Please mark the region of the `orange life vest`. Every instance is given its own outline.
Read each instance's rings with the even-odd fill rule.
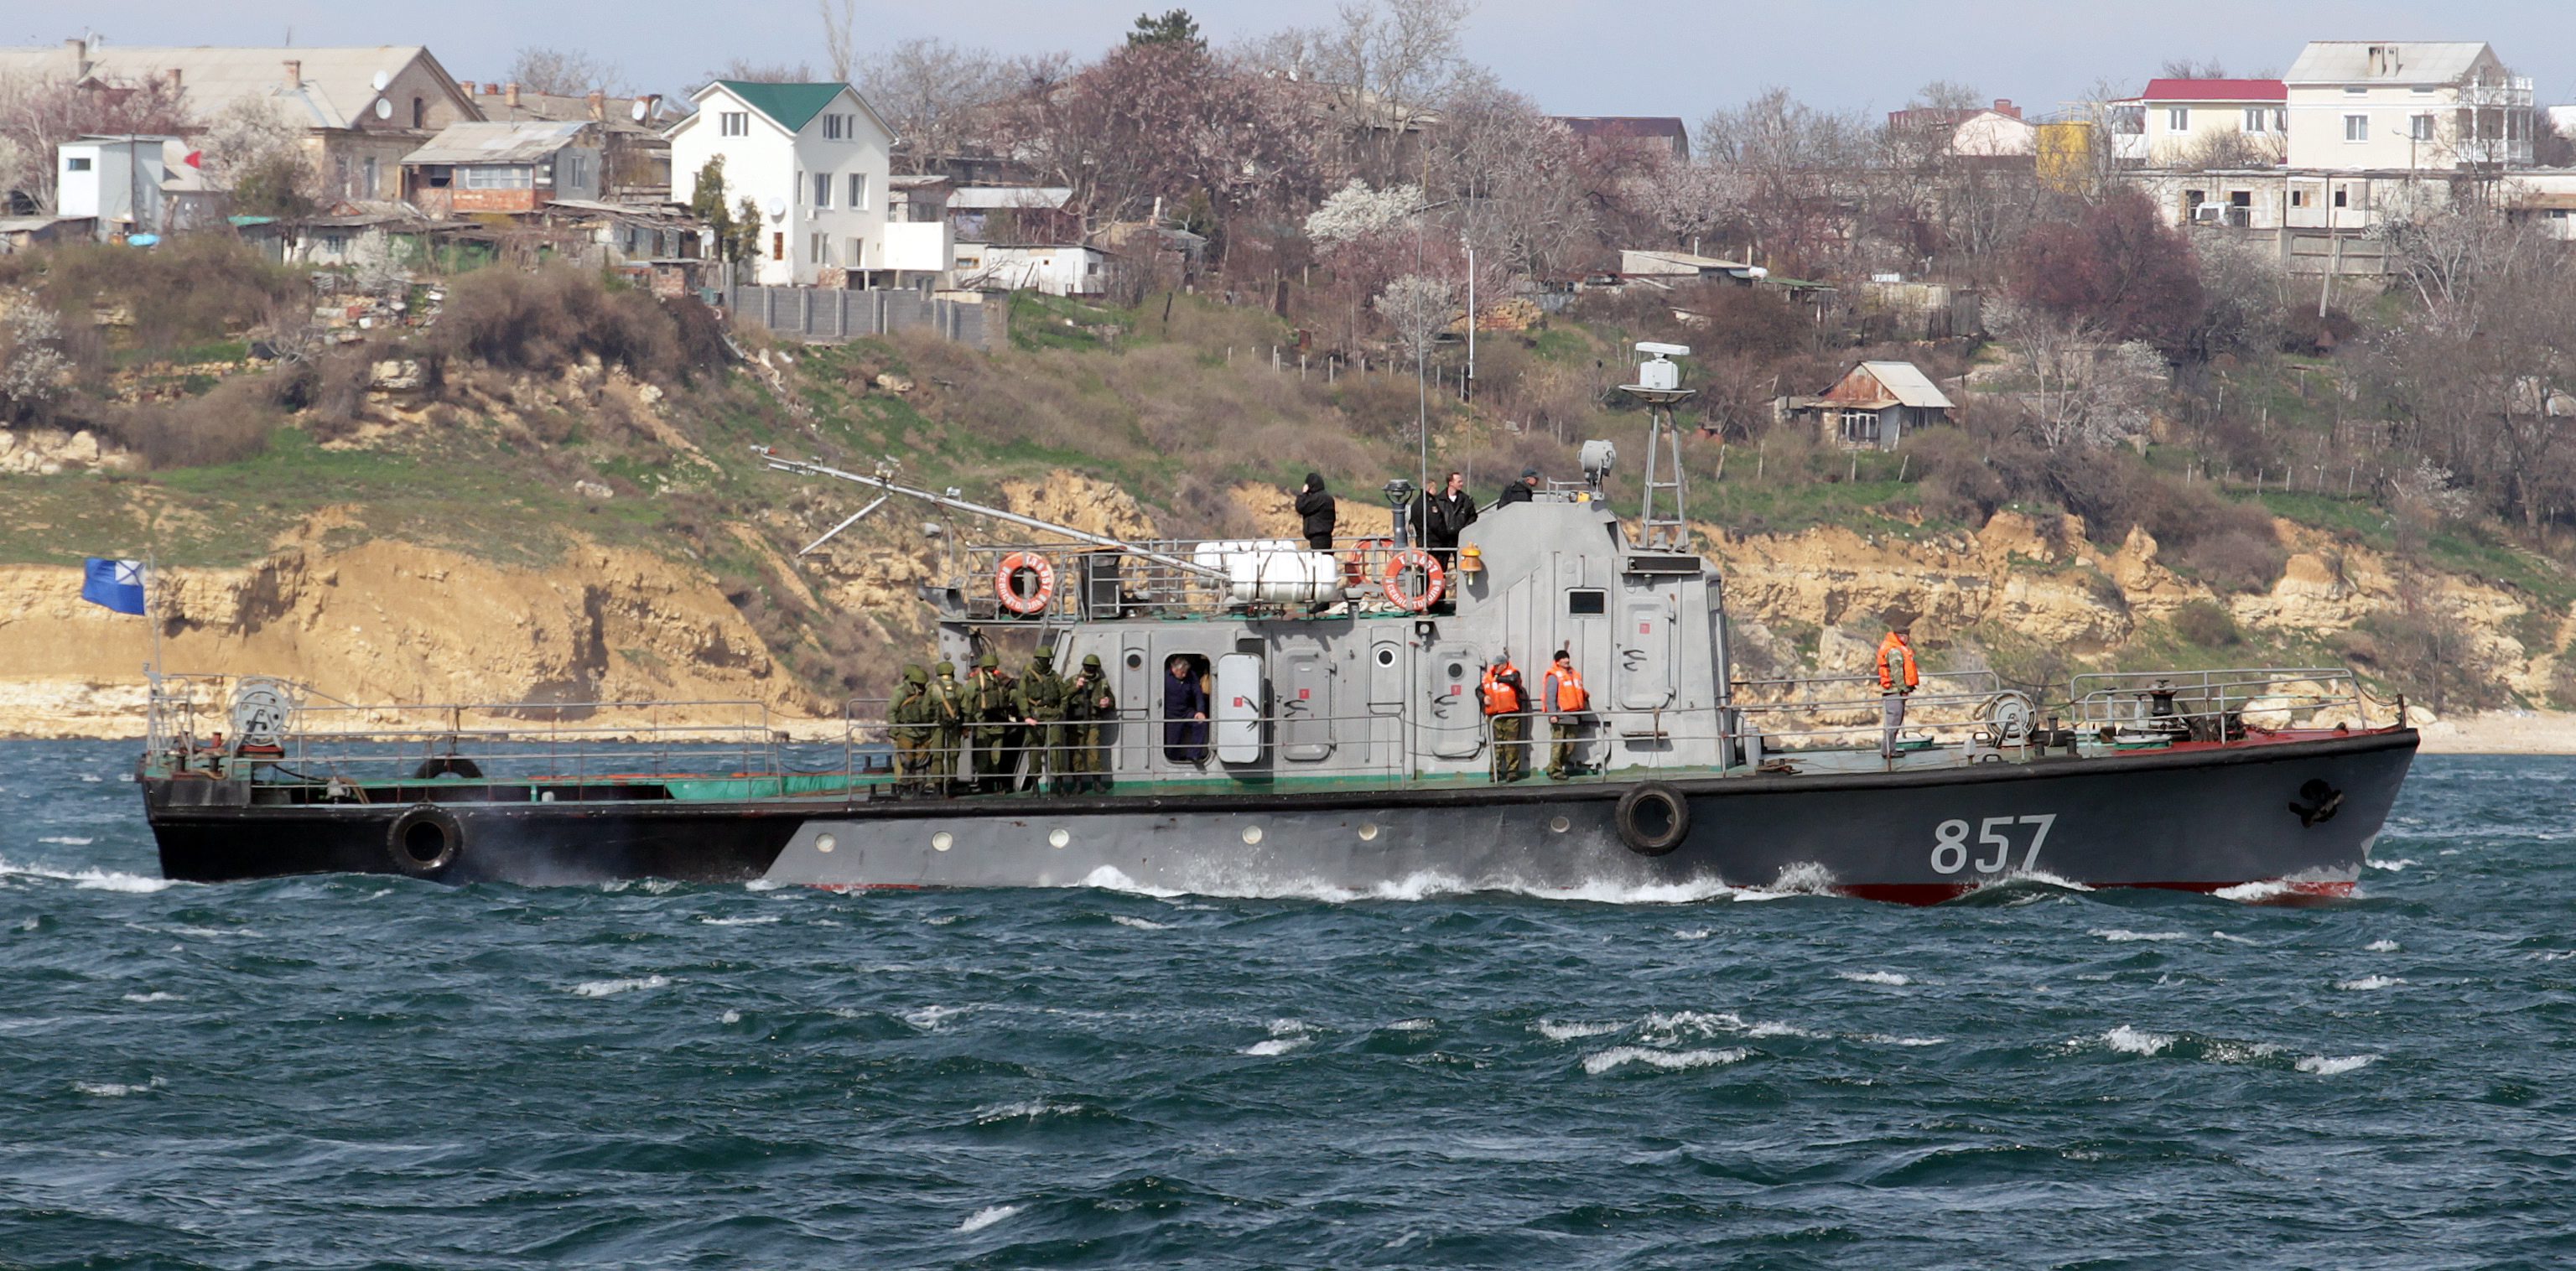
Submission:
[[[1554,666],[1548,676],[1555,681],[1555,710],[1560,713],[1576,713],[1588,709],[1588,695],[1579,674],[1569,666]]]
[[[1484,714],[1490,715],[1517,713],[1522,709],[1519,689],[1501,677],[1507,672],[1516,672],[1516,668],[1507,661],[1486,667],[1481,684]]]
[[[1877,668],[1883,691],[1893,691],[1898,688],[1900,677],[1903,688],[1911,690],[1919,686],[1918,669],[1914,653],[1903,637],[1892,631],[1883,638],[1877,652]]]

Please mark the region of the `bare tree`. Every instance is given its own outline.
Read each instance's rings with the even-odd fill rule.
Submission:
[[[825,67],[834,81],[851,82],[858,69],[858,20],[855,0],[816,0],[817,11],[823,27]]]
[[[705,74],[704,79],[714,80],[718,79],[760,83],[798,83],[817,82],[812,64],[805,62],[762,62],[737,56]]]
[[[2108,344],[2097,330],[2078,320],[2034,306],[2006,303],[1997,305],[1990,323],[2005,342],[2009,366],[2025,386],[2020,396],[2031,412],[2030,432],[2041,445],[2052,450],[2106,448],[2144,434],[2154,406],[2171,382],[2165,359],[2144,341]]]
[[[1532,102],[1478,75],[1467,78],[1443,104],[1443,122],[1425,155],[1426,199],[1450,203],[1449,219],[1477,251],[1480,265],[1495,277],[1479,280],[1479,288],[1491,296],[1493,283],[1508,275],[1555,275],[1563,273],[1592,238],[1594,185],[1583,146],[1563,124],[1547,116]]]
[[[544,46],[527,46],[517,50],[508,72],[508,79],[527,91],[546,95],[580,96],[596,89],[619,95],[627,90],[617,65],[586,51]]]
[[[1748,187],[1740,170],[1702,161],[1672,161],[1622,184],[1621,195],[1631,208],[1649,218],[1677,242],[1696,249],[1702,239],[1741,222],[1746,208]]]
[[[1374,186],[1390,185],[1406,173],[1412,145],[1434,117],[1434,105],[1449,94],[1466,65],[1461,54],[1461,34],[1473,8],[1472,0],[1345,0],[1332,26],[1279,32],[1247,44],[1239,52],[1250,63],[1285,80],[1312,84],[1341,132],[1350,171]]]
[[[1860,114],[1818,111],[1798,101],[1784,89],[1770,88],[1739,108],[1714,112],[1702,125],[1702,148],[1709,161],[1737,172],[1746,185],[1746,216],[1755,251],[1775,254],[1785,266],[1803,268],[1819,264],[1847,238],[1846,229],[1865,215],[1866,174],[1877,133]]]
[[[853,81],[898,135],[894,160],[900,171],[939,172],[944,162],[963,153],[980,129],[979,117],[1042,74],[1003,59],[986,49],[956,47],[936,39],[919,38],[902,41],[857,64]]]
[[[2165,59],[2161,64],[2158,73],[2159,78],[2195,80],[2212,80],[2230,78],[2222,60],[2215,58],[2197,58],[2185,56]]]
[[[0,76],[0,138],[9,142],[8,155],[14,157],[14,170],[0,170],[0,196],[15,189],[43,210],[54,208],[58,181],[57,145],[85,135],[140,134],[178,134],[194,126],[179,82],[160,77],[110,85],[86,85],[59,78]]]
[[[1427,358],[1430,345],[1454,320],[1458,311],[1454,290],[1448,280],[1422,275],[1407,275],[1394,280],[1371,303],[1420,366]]]

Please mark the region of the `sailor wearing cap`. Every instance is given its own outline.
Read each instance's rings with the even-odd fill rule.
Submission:
[[[1510,504],[1531,501],[1541,479],[1540,471],[1535,466],[1524,470],[1519,480],[1506,485],[1496,502],[1497,507]]]

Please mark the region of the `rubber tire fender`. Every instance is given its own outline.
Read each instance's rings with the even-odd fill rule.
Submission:
[[[415,878],[434,879],[448,872],[460,857],[464,844],[462,828],[454,814],[434,804],[422,803],[406,808],[393,822],[388,832],[387,851],[396,871]],[[438,849],[432,857],[424,860],[413,853],[409,839],[424,827],[433,828],[439,836]]]
[[[1690,828],[1690,813],[1687,799],[1675,788],[1665,783],[1649,781],[1633,786],[1621,795],[1614,812],[1614,823],[1620,838],[1633,851],[1644,856],[1659,857],[1675,851],[1687,838]],[[1663,826],[1660,832],[1650,834],[1640,825],[1640,810],[1650,802],[1658,804]]]

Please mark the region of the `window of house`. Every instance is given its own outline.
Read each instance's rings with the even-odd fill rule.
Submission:
[[[836,113],[829,113],[822,116],[822,134],[825,140],[837,140],[843,137],[843,117]]]
[[[2344,138],[2347,142],[2365,142],[2369,139],[2368,116],[2359,114],[2348,114],[2343,116]]]
[[[1839,434],[1842,441],[1851,444],[1875,444],[1881,437],[1881,420],[1877,412],[1858,410],[1839,411]]]
[[[810,235],[809,254],[813,262],[818,265],[829,265],[828,236],[820,233]]]
[[[2189,107],[2170,107],[2168,111],[2168,127],[2170,131],[2189,131]]]
[[[2348,187],[2337,186],[2333,194],[2333,207],[2340,209],[2348,206]]]
[[[847,205],[851,210],[864,211],[868,209],[867,192],[867,175],[862,173],[855,173],[848,176],[848,196]]]
[[[955,260],[956,268],[963,270],[977,269],[981,267],[981,256],[963,255],[958,255]]]
[[[2301,208],[2306,206],[2306,191],[2298,189],[2292,189],[2289,193],[2289,206],[2293,208]]]
[[[70,172],[88,172],[93,170],[93,160],[88,157],[67,157],[65,161],[65,171]]]
[[[773,261],[785,261],[784,246],[784,232],[773,231],[772,252]]]
[[[865,266],[864,239],[857,237],[850,237],[847,243],[847,264],[854,269]]]
[[[2343,91],[2348,96],[2363,96],[2366,92],[2366,88],[2362,86],[2347,86]]]
[[[2428,142],[2434,140],[2434,116],[2428,113],[2418,113],[2409,119],[2409,139],[2418,142]]]
[[[533,168],[520,165],[472,165],[464,168],[466,188],[476,190],[523,189],[531,188],[533,183]]]
[[[2260,107],[2244,109],[2242,131],[2249,133],[2261,133],[2266,131],[2269,121],[2269,111]]]
[[[748,111],[719,112],[720,136],[731,137],[748,135]]]
[[[570,154],[562,157],[559,175],[559,184],[571,188],[583,188],[587,183],[586,157],[578,154]]]
[[[819,209],[828,209],[832,206],[833,176],[828,173],[815,173],[812,180],[813,194],[813,206]]]
[[[370,199],[378,197],[380,166],[379,158],[370,155],[364,160],[363,167],[364,196]]]
[[[414,97],[411,101],[411,126],[415,129],[425,128],[425,100],[420,97]]]

